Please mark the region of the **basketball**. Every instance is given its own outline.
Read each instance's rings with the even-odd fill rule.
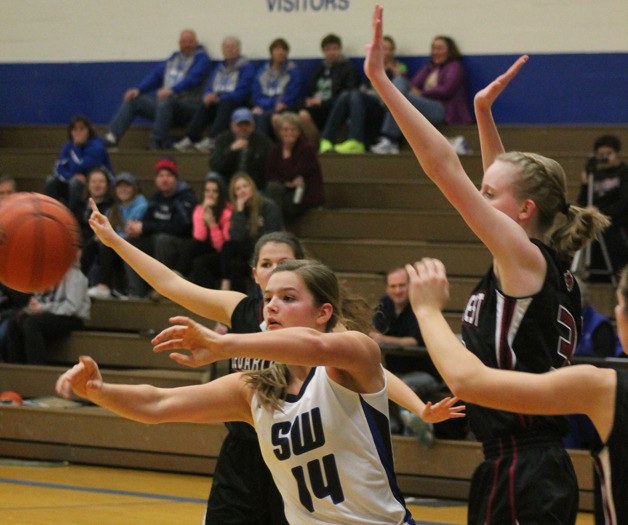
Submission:
[[[20,394],[14,391],[6,391],[0,392],[0,404],[15,405],[23,405],[23,400]]]
[[[60,202],[50,197],[37,193],[18,192],[0,201],[0,282],[15,290],[28,293],[45,291],[57,285],[75,261],[80,242],[80,233],[77,221],[69,209]]]

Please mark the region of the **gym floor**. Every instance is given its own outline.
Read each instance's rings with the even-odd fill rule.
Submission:
[[[5,495],[0,500],[0,522],[4,525],[23,525],[33,523],[40,525],[75,525],[87,523],[101,525],[127,525],[137,523],[155,525],[184,525],[201,525],[211,481],[210,477],[124,469],[95,467],[68,464],[0,459],[0,491]],[[417,523],[427,525],[450,525],[466,523],[466,503],[444,500],[425,500],[409,498],[409,507]],[[592,514],[580,513],[576,525],[592,525],[594,521]]]

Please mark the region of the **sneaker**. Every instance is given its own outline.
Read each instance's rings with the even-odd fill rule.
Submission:
[[[319,149],[319,153],[322,154],[329,152],[334,151],[334,146],[332,142],[327,139],[321,139]]]
[[[109,132],[108,131],[104,138],[104,143],[106,148],[109,149],[116,148],[117,146],[117,139],[113,133]]]
[[[106,286],[97,285],[88,289],[88,297],[95,299],[111,299],[111,290]]]
[[[193,146],[196,151],[203,153],[210,153],[215,147],[215,140],[209,137],[205,137],[204,139],[199,142],[195,143]]]
[[[397,144],[386,137],[381,137],[376,145],[371,146],[370,151],[377,154],[399,154],[399,148]]]
[[[129,298],[128,296],[121,292],[115,289],[111,289],[111,296],[119,300],[127,301]]]
[[[358,141],[354,139],[349,139],[335,146],[335,152],[343,154],[359,154],[365,152],[365,147],[363,143]]]
[[[407,433],[416,437],[421,444],[428,448],[434,443],[434,434],[433,425],[424,421],[415,414],[406,410],[400,410],[400,417],[405,427]]]
[[[194,149],[194,144],[188,136],[185,137],[179,141],[173,144],[174,149],[178,151],[183,152],[193,151]]]
[[[464,136],[458,135],[447,139],[448,140],[458,155],[472,154],[472,150],[469,146]]]

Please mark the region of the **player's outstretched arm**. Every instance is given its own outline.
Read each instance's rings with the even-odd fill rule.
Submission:
[[[528,55],[521,55],[510,67],[506,72],[499,76],[484,88],[477,93],[474,98],[474,109],[477,122],[484,172],[493,163],[497,156],[505,151],[496,125],[492,113],[492,105],[509,83],[518,73],[523,66],[528,60]]]
[[[435,404],[428,402],[427,404],[422,401],[411,388],[400,379],[389,371],[384,369],[387,382],[389,399],[400,406],[415,414],[426,422],[433,423],[437,423],[452,418],[456,418],[465,417],[464,411],[466,407],[463,405],[458,405],[454,406],[459,399],[455,397],[447,397]]]
[[[466,401],[489,407],[518,413],[552,415],[579,413],[587,414],[593,421],[601,437],[606,438],[612,426],[616,376],[614,371],[586,365],[571,366],[542,374],[535,374],[494,369],[485,366],[477,357],[467,350],[452,332],[442,314],[442,310],[448,298],[448,285],[444,265],[436,259],[425,259],[413,265],[406,265],[410,278],[410,300],[431,358],[444,380],[455,395]]]
[[[69,398],[73,392],[77,395],[128,419],[149,424],[168,422],[220,422],[237,420],[251,423],[250,402],[251,391],[242,380],[241,374],[230,374],[206,384],[167,389],[159,388],[149,385],[135,385],[111,384],[104,381],[94,360],[86,356],[81,356],[78,364],[60,376],[56,384],[56,392],[63,397]]]
[[[89,220],[90,225],[97,237],[106,245],[110,247],[151,286],[162,295],[201,316],[230,326],[232,312],[245,295],[239,292],[216,290],[201,287],[190,282],[180,276],[169,268],[131,244],[117,234],[113,229],[107,217],[99,212],[94,200],[90,199],[92,214]]]
[[[155,352],[178,350],[186,350],[192,359],[210,362],[235,357],[244,357],[264,359],[297,366],[324,366],[338,371],[329,370],[335,379],[342,384],[349,383],[360,392],[376,392],[384,386],[384,378],[381,367],[379,346],[367,335],[353,331],[332,332],[328,333],[305,327],[290,327],[249,334],[229,334],[221,335],[184,316],[170,318],[173,326],[165,329],[152,340]],[[185,365],[184,354],[175,353],[172,358]],[[319,317],[323,323],[327,321]]]

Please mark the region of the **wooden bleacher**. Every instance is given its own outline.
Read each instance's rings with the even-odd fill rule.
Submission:
[[[443,259],[450,275],[451,299],[445,316],[457,332],[468,292],[489,263],[490,256],[423,172],[409,150],[396,155],[325,155],[321,157],[327,201],[325,208],[311,212],[292,227],[302,239],[309,255],[327,262],[351,288],[374,305],[384,288],[383,274],[389,269],[427,255]],[[224,433],[223,425],[142,425],[121,419],[95,407],[61,409],[0,406],[0,445],[3,455],[211,474]],[[93,302],[92,318],[84,331],[76,332],[51,353],[52,366],[42,367],[0,364],[0,390],[18,390],[28,397],[51,395],[57,375],[82,354],[91,354],[101,363],[107,381],[149,383],[165,387],[199,383],[224,370],[184,370],[165,356],[151,353],[150,334],[166,326],[168,318],[184,312],[182,308],[164,299],[158,302],[105,300]],[[478,443],[463,441],[438,441],[428,450],[411,438],[394,436],[397,475],[404,493],[432,497],[467,498],[470,476],[482,457]],[[628,142],[628,126],[501,126],[500,131],[508,149],[537,151],[557,159],[567,171],[569,200],[575,200],[579,185],[579,170],[595,136],[613,132]],[[65,126],[0,126],[0,174],[15,177],[22,191],[40,191],[66,135]],[[143,150],[148,141],[148,128],[132,127],[122,141],[120,150],[111,154],[115,169],[134,172],[146,193],[152,191],[152,165],[160,154]],[[199,193],[208,170],[207,155],[175,153],[182,175]],[[475,153],[460,158],[473,181],[479,183],[482,173],[477,134],[473,127],[451,127],[442,131],[449,136],[463,134]],[[572,456],[579,480],[582,509],[592,509],[592,486],[591,463],[587,452],[573,451]],[[612,315],[615,295],[609,285],[590,285],[592,299],[602,312]]]

